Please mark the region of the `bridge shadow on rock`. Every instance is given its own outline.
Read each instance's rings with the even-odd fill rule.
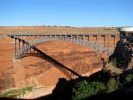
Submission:
[[[68,78],[81,77],[81,75],[80,75],[71,69],[67,67],[53,58],[49,56],[45,53],[35,47],[32,48],[36,51],[37,51],[37,53],[40,57],[41,58],[47,61],[53,65],[58,69],[64,73],[66,75],[67,75]]]
[[[74,95],[73,92],[73,88],[75,87],[76,83],[80,82],[85,80],[91,82],[97,81],[107,84],[107,83],[112,77],[111,75],[107,72],[100,71],[98,72],[97,72],[89,77],[85,77],[74,79],[72,79],[68,81],[67,80],[63,78],[59,79],[58,83],[57,83],[55,88],[52,93],[52,94],[45,96],[37,98],[35,99],[40,100],[72,100],[72,95]],[[133,82],[133,81],[132,81],[129,86],[129,84],[127,84],[123,85],[123,87],[114,91],[110,93],[106,93],[106,92],[104,93],[91,96],[84,99],[82,100],[102,100],[100,99],[105,100],[111,100],[115,98],[115,99],[119,98],[118,99],[122,98],[123,99],[127,99],[131,97],[132,97],[133,91],[129,93],[125,92],[127,91],[124,91],[128,89],[126,88],[132,86]],[[123,81],[122,78],[126,75],[131,74],[133,71],[133,69],[132,69],[130,70],[129,70],[117,76],[113,77],[117,79],[117,77],[120,77],[121,79],[121,81]]]
[[[38,53],[23,53],[21,56],[21,58],[29,56],[32,56],[39,57],[47,61],[53,65],[69,78],[72,79],[70,78],[81,77],[81,75],[80,75],[71,69],[67,67],[53,58],[48,55],[37,48],[35,46],[31,46],[32,48],[30,49],[32,49],[36,52]],[[22,42],[27,45],[29,45],[31,44],[22,39],[12,36],[10,37],[18,40]]]
[[[119,40],[116,45],[116,47],[113,54],[109,57],[109,61],[111,61],[115,60],[116,62],[116,66],[120,68],[126,69],[130,66],[129,65],[131,62],[133,52],[132,51],[132,45],[131,47],[132,43],[131,42],[122,40]]]

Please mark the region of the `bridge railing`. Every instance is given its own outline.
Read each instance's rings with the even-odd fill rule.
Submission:
[[[0,39],[2,39],[8,36],[6,35],[8,34],[0,34]]]

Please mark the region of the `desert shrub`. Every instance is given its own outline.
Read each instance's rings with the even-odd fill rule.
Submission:
[[[112,58],[112,62],[111,60],[113,66],[116,67],[117,67],[117,59],[115,57],[113,60]]]
[[[112,92],[118,89],[119,87],[119,82],[114,79],[116,78],[110,78],[109,82],[107,84],[107,92]]]
[[[132,81],[133,81],[133,74],[128,74],[125,78],[126,83],[128,83]]]
[[[106,86],[101,82],[96,82],[98,81],[94,82],[82,81],[78,83],[77,83],[75,87],[74,89],[73,87],[73,91],[74,95],[72,97],[73,100],[81,100],[91,96],[94,95],[102,93],[106,90]]]
[[[120,74],[122,73],[122,69],[121,69],[116,66],[117,64],[116,60],[115,59],[112,61],[107,63],[104,68],[103,71],[105,72],[110,71],[111,73]]]

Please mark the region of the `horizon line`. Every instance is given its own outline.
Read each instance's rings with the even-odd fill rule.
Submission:
[[[116,25],[112,26],[114,25],[110,26],[78,26],[64,25],[14,25],[10,26],[9,24],[9,26],[5,25],[0,25],[0,27],[113,27],[111,28],[116,27],[114,28],[121,27],[133,27],[133,26],[129,25],[130,26],[124,25],[126,26],[114,26]]]

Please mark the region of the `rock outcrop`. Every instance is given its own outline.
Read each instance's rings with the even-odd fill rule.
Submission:
[[[129,69],[133,68],[133,56],[132,58],[133,54],[133,40],[131,39],[122,39],[119,41],[118,42],[115,49],[114,53],[110,58],[110,60],[114,60],[115,59],[117,63],[117,66],[124,69]]]

